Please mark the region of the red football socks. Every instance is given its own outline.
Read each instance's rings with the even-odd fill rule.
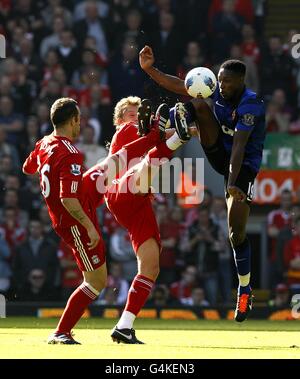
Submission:
[[[82,316],[87,306],[93,301],[97,298],[98,294],[94,293],[97,291],[85,283],[82,283],[72,294],[69,299],[66,306],[62,316],[57,327],[56,332],[61,333],[69,333]]]
[[[154,282],[150,279],[144,276],[140,275],[136,275],[133,281],[129,290],[125,311],[131,312],[136,316],[144,305],[152,289]]]

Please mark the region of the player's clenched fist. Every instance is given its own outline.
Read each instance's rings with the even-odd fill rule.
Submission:
[[[140,52],[139,55],[139,59],[140,65],[143,70],[146,70],[151,67],[154,63],[155,59],[154,60],[154,55],[152,50],[151,47],[150,47],[146,45]]]

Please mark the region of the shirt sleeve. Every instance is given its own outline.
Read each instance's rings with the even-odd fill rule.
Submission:
[[[246,103],[239,106],[237,110],[238,116],[238,121],[235,128],[236,131],[240,130],[245,131],[252,131],[257,123],[259,118],[261,114],[261,106],[258,101],[257,103]]]
[[[73,154],[64,159],[61,165],[60,170],[59,178],[60,182],[60,198],[77,198],[80,191],[82,181],[83,167],[83,156],[80,154]]]
[[[38,168],[38,164],[37,157],[36,149],[33,151],[32,151],[25,161],[23,165],[23,171],[24,173],[32,175],[36,173]]]

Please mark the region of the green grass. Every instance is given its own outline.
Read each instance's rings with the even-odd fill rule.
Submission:
[[[115,325],[115,320],[92,318],[81,320],[75,329],[76,339],[80,341],[82,345],[76,346],[46,345],[46,339],[56,325],[58,319],[43,319],[18,317],[4,319],[0,319],[0,358],[7,358],[129,358],[172,358],[176,359],[183,358],[300,358],[300,324],[296,321],[248,321],[242,324],[238,324],[231,321],[215,321],[199,320],[195,321],[177,320],[154,320],[138,319],[135,324],[138,338],[144,341],[147,345],[119,345],[112,342],[110,338],[110,330]]]

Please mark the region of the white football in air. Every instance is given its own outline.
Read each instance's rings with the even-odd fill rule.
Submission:
[[[217,86],[217,80],[215,74],[209,69],[205,67],[198,67],[193,69],[188,72],[185,78],[185,86],[187,91],[189,95],[195,98],[206,98],[212,95],[215,90]]]

